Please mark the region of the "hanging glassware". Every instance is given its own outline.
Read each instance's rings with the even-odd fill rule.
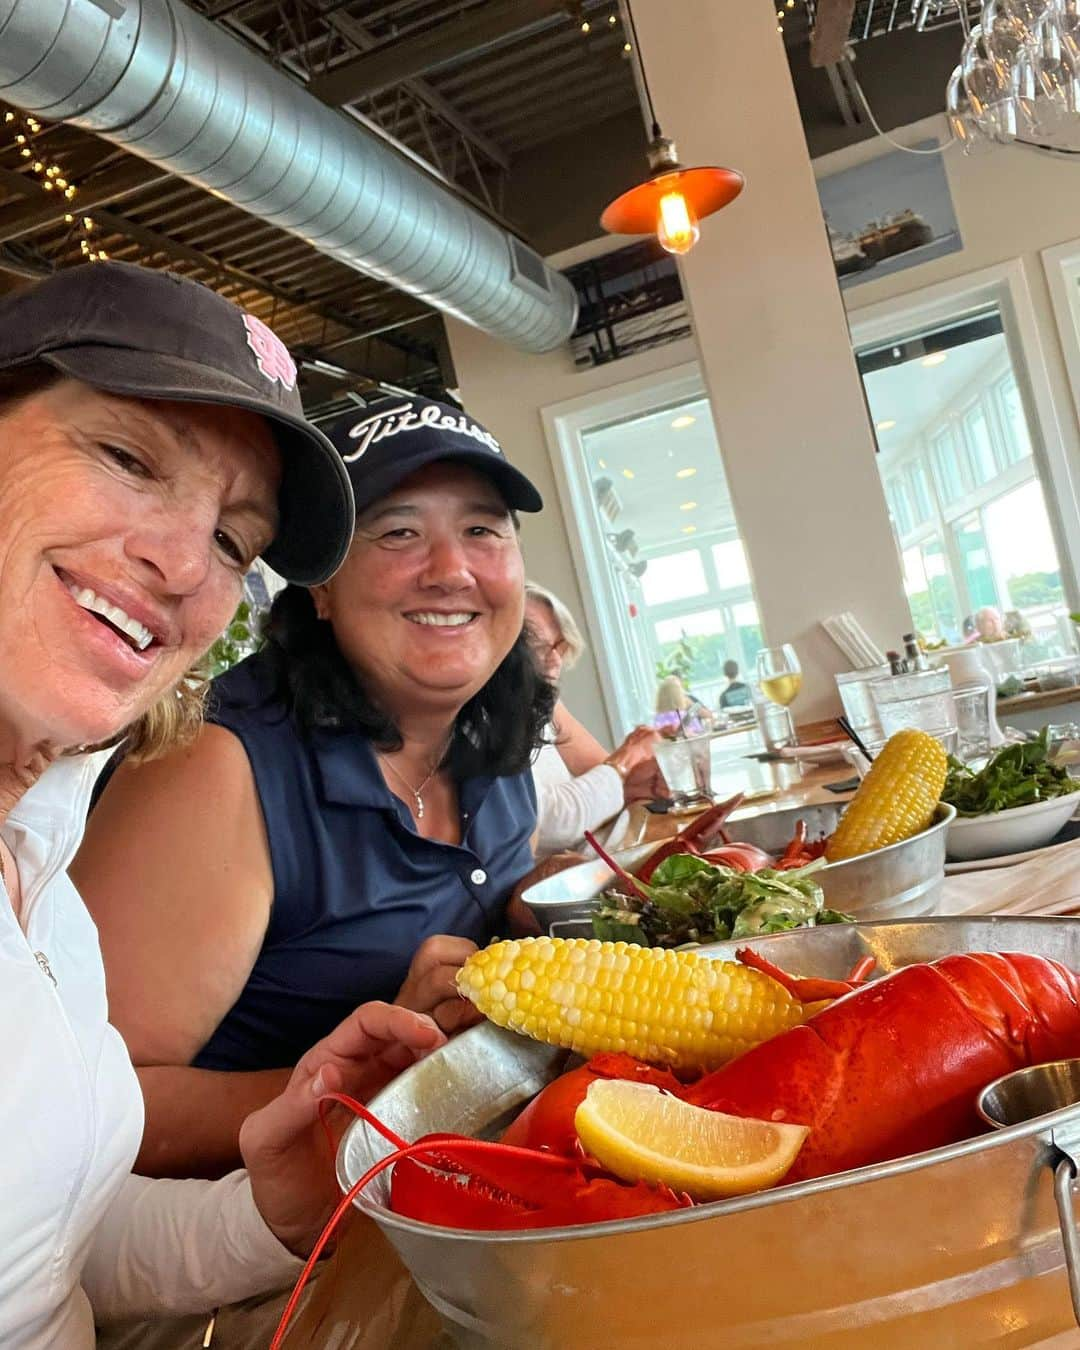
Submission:
[[[1050,152],[1080,154],[1080,0],[983,0],[979,24],[972,27],[963,47],[960,63],[950,78],[946,91],[946,112],[954,135],[968,154],[995,144],[1019,144]]]

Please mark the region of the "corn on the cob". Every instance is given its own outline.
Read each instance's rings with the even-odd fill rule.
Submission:
[[[594,940],[541,937],[498,942],[468,958],[457,977],[458,990],[492,1021],[543,1042],[561,1046],[588,1057],[603,1051],[621,1051],[647,1061],[676,1068],[708,1070],[804,1020],[804,1007],[770,976],[736,963],[710,959],[693,953]]]
[[[922,730],[908,729],[895,733],[881,750],[844,813],[827,846],[826,857],[830,862],[852,858],[910,838],[930,825],[944,787],[947,770],[947,755],[939,742]]]

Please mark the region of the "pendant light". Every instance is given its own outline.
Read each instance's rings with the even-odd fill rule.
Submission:
[[[743,189],[745,178],[735,170],[714,166],[686,168],[679,163],[674,141],[662,134],[647,84],[629,0],[620,0],[619,6],[638,93],[650,140],[647,151],[650,177],[611,202],[602,213],[599,223],[606,232],[631,235],[655,233],[663,249],[678,256],[688,253],[700,236],[699,222],[730,203]]]

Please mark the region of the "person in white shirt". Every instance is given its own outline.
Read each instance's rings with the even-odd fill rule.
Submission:
[[[615,751],[609,753],[566,708],[561,701],[557,704],[548,742],[539,749],[533,764],[533,778],[537,794],[538,821],[533,853],[540,860],[562,852],[575,852],[584,846],[584,834],[615,818],[628,803],[660,796],[667,790],[655,761],[656,732],[647,727],[636,727]],[[557,688],[564,672],[577,661],[584,649],[584,641],[572,614],[556,595],[530,581],[526,588],[526,621],[535,660],[545,678]]]
[[[292,1283],[340,1195],[318,1123],[319,1098],[330,1090],[366,1097],[444,1038],[432,1021],[403,1008],[366,1004],[302,1058],[281,1094],[246,1120],[239,1140],[246,1167],[216,1181],[157,1181],[129,1174],[142,1132],[143,1105],[127,1049],[108,1019],[104,973],[95,927],[65,872],[79,841],[91,786],[110,748],[123,737],[144,757],[177,742],[197,725],[200,697],[192,669],[237,608],[245,570],[260,553],[278,573],[310,585],[329,577],[345,555],[352,534],[353,502],[344,468],[329,442],[304,421],[290,354],[263,323],[193,281],[110,261],[67,270],[0,303],[0,924],[0,1253],[0,1344],[7,1350],[92,1350],[97,1319],[202,1311]]]

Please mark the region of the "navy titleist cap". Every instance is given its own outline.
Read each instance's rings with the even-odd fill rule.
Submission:
[[[403,396],[384,400],[335,423],[328,432],[347,467],[358,513],[395,488],[399,483],[429,463],[445,460],[463,463],[494,481],[509,509],[538,512],[544,504],[538,490],[524,474],[508,462],[495,436],[457,407],[419,396]]]
[[[349,477],[332,443],[305,419],[297,386],[297,369],[286,347],[263,322],[198,282],[171,273],[108,260],[63,270],[0,303],[0,370],[39,361],[103,391],[131,397],[217,404],[244,409],[267,417],[283,458],[277,534],[263,555],[268,565],[288,580],[312,585],[328,578],[342,562],[352,539],[354,515]]]

